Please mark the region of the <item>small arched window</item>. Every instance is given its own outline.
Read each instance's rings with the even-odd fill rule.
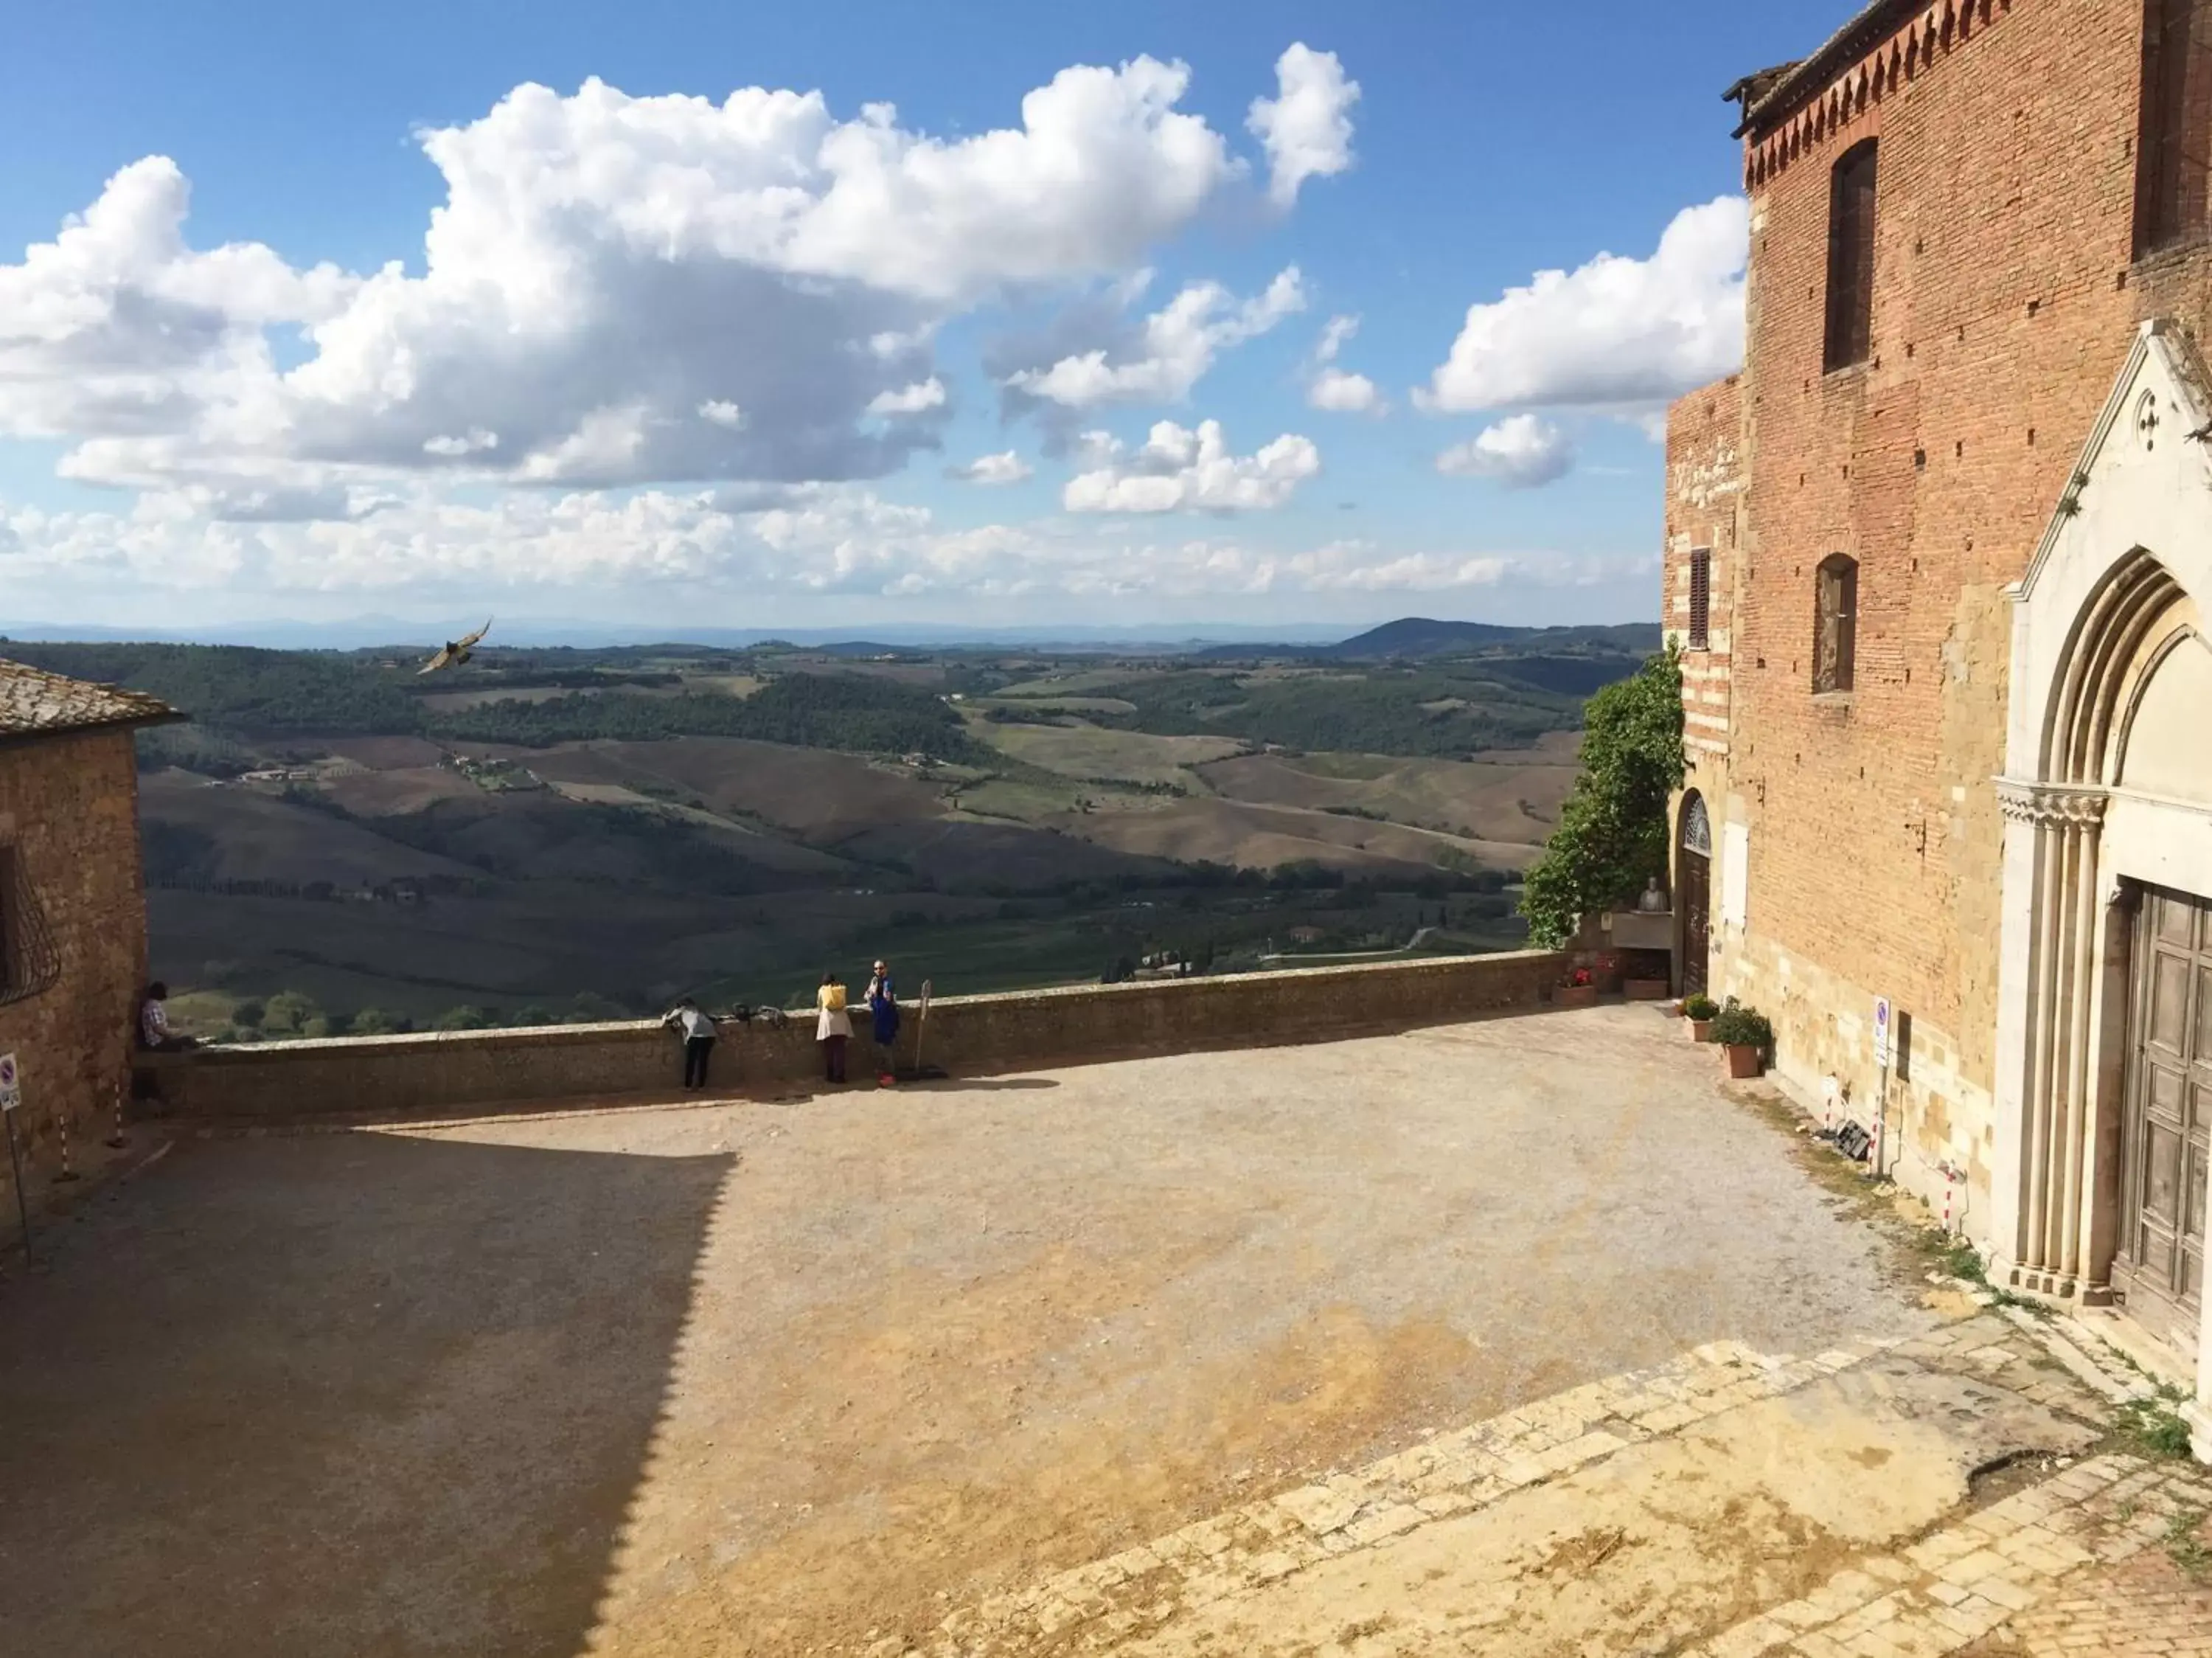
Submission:
[[[1816,573],[1816,627],[1814,655],[1814,668],[1813,687],[1814,693],[1844,692],[1853,689],[1858,570],[1855,560],[1839,552],[1822,560]]]
[[[1830,371],[1863,363],[1871,355],[1871,309],[1874,293],[1877,142],[1870,137],[1852,147],[1835,163],[1832,174],[1824,369]]]
[[[1680,843],[1683,850],[1710,858],[1712,851],[1708,811],[1701,795],[1693,791],[1689,796],[1682,814]]]

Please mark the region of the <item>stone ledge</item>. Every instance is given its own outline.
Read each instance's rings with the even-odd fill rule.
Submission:
[[[1404,1031],[1541,1007],[1568,960],[1561,953],[1532,951],[932,999],[921,1060],[962,1076],[1248,1046],[1273,1046]],[[679,1046],[655,1020],[583,1025],[298,1040],[166,1056],[161,1079],[165,1114],[203,1119],[328,1119],[669,1096],[679,1080]],[[779,1029],[758,1024],[726,1028],[714,1057],[714,1089],[741,1093],[785,1087],[818,1075],[811,1009]],[[864,1076],[873,1057],[864,1013],[856,1015],[852,1074]],[[905,1003],[897,1061],[911,1065],[921,1023],[914,1005]]]

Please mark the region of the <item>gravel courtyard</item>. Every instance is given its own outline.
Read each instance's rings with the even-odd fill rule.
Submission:
[[[1654,1009],[1631,1006],[1495,1021],[1389,1039],[1140,1061],[895,1091],[479,1122],[441,1129],[184,1141],[159,1165],[98,1195],[50,1234],[47,1265],[0,1283],[0,1614],[24,1653],[210,1655],[896,1652],[931,1639],[948,1615],[1231,1508],[1398,1453],[1433,1434],[1723,1341],[1765,1354],[1814,1355],[1851,1338],[1917,1338],[1937,1326],[1888,1246],[1807,1173],[1792,1137],[1717,1088],[1713,1061]]]

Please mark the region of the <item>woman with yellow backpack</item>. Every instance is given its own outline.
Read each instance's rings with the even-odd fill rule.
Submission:
[[[823,1048],[827,1081],[842,1084],[846,1081],[846,1051],[851,1032],[845,987],[835,971],[825,974],[817,994],[817,1041]]]

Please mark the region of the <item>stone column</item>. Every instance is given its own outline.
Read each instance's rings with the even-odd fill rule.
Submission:
[[[2094,1077],[2089,1019],[2100,954],[2095,883],[2106,795],[2101,789],[1998,779],[1997,793],[2006,825],[2005,903],[2001,968],[1998,1155],[1993,1262],[2007,1282],[2052,1295],[2072,1296],[2083,1273],[2084,1184]]]

